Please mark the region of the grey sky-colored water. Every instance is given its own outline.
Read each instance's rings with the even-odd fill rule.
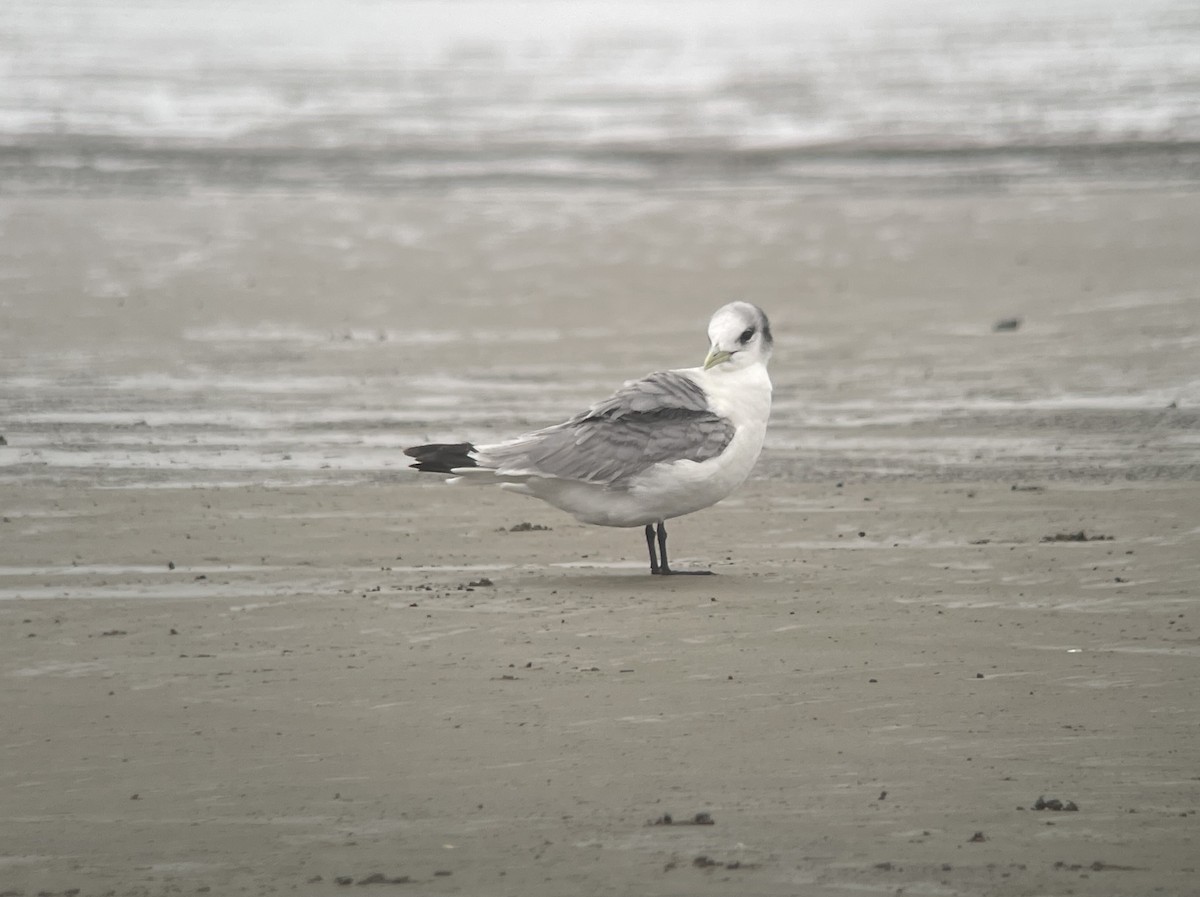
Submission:
[[[0,480],[34,475],[108,483],[314,481],[394,475],[412,441],[500,438],[560,420],[610,392],[623,377],[702,360],[704,318],[734,294],[761,301],[786,332],[765,468],[785,475],[974,476],[997,469],[1052,475],[1066,464],[1100,478],[1141,466],[1145,476],[1191,476],[1197,456],[1192,200],[1200,178],[1200,7],[1188,0],[790,3],[307,0],[298,4],[9,0],[0,5],[0,196],[0,373]],[[1024,315],[1021,333],[992,336],[993,320]],[[259,203],[257,194],[306,195],[298,205]],[[114,196],[113,203],[77,204],[77,194]]]
[[[656,3],[530,0],[257,2],[72,0],[51,4],[13,0],[0,8],[0,170],[11,189],[165,189],[261,185],[277,189],[393,187],[449,183],[654,184],[742,180],[836,185],[857,179],[1090,177],[1097,166],[1117,176],[1191,182],[1200,180],[1200,8],[1186,0],[950,3],[945,0],[723,3],[695,0]]]

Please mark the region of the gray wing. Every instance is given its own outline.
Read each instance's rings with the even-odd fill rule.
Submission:
[[[688,376],[672,370],[629,382],[610,397],[562,424],[522,436],[504,443],[479,448],[480,462],[496,467],[501,474],[551,476],[603,485],[618,485],[655,464],[680,460],[703,461],[720,455],[734,435],[734,425],[710,410],[704,390]]]

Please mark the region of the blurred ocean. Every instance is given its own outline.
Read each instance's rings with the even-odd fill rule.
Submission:
[[[6,0],[0,7],[0,190],[9,194],[58,192],[361,191],[524,184],[701,187],[715,184],[784,185],[817,193],[856,190],[1018,189],[1025,185],[1200,186],[1200,5],[1193,0],[871,0],[743,2],[696,0],[301,0]]]
[[[1195,0],[871,0],[739,2],[696,0],[0,0],[0,437],[0,484],[24,478],[117,485],[300,483],[395,477],[408,463],[398,448],[418,441],[500,438],[574,414],[626,376],[699,361],[707,315],[734,295],[761,301],[778,325],[777,394],[765,470],[780,477],[1196,478],[1199,397],[1195,234],[1200,183],[1200,3]],[[1019,333],[993,334],[999,318],[1023,320]]]

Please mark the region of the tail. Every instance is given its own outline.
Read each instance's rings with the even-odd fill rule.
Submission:
[[[428,444],[404,449],[404,453],[417,460],[409,466],[421,472],[428,472],[452,474],[457,470],[479,467],[476,460],[469,455],[475,448],[472,443],[464,443],[454,444]]]

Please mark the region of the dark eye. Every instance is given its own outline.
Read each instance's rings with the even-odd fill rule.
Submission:
[[[738,341],[743,344],[747,343],[755,334],[755,330],[752,328],[748,328],[739,335]]]

